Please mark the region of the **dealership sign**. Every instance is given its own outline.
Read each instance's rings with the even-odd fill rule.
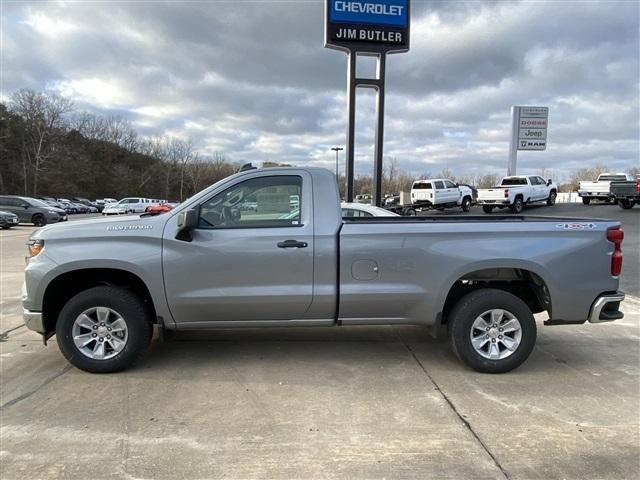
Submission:
[[[541,106],[511,106],[511,133],[509,149],[509,156],[507,170],[507,175],[516,175],[517,152],[523,150],[536,150],[541,151],[546,150],[547,144],[547,133],[549,108]]]
[[[408,0],[325,0],[325,46],[338,49],[377,53],[384,52],[401,52],[409,50],[409,13],[410,6]]]
[[[546,150],[548,118],[548,107],[534,107],[522,106],[518,108],[517,150]]]

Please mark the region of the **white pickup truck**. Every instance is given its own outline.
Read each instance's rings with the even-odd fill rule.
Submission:
[[[515,213],[521,213],[525,205],[540,202],[545,202],[550,206],[555,204],[557,195],[557,187],[550,179],[546,182],[541,176],[531,176],[522,175],[504,177],[498,186],[491,188],[478,190],[478,199],[477,203],[482,206],[484,213],[491,213],[494,208],[498,208],[502,209],[508,207]]]
[[[635,181],[633,175],[622,173],[603,173],[598,176],[597,181],[580,181],[579,186],[578,193],[582,200],[583,204],[587,205],[594,199],[610,202],[613,198],[610,191],[610,184],[614,181],[618,182],[631,181]]]
[[[467,186],[458,184],[448,179],[426,179],[414,181],[410,192],[412,205],[418,207],[423,206],[428,208],[441,209],[456,207],[461,207],[463,211],[468,212],[473,202],[473,191]]]

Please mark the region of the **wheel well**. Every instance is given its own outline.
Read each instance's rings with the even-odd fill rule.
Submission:
[[[151,310],[154,323],[156,318],[155,310],[149,290],[143,281],[136,275],[125,270],[98,268],[94,269],[85,269],[77,270],[60,275],[50,282],[45,291],[43,299],[43,319],[45,328],[47,332],[55,331],[58,315],[66,303],[75,295],[90,288],[102,285],[108,285],[126,288],[130,290],[141,297]]]
[[[463,276],[456,281],[449,291],[442,312],[442,323],[446,323],[449,314],[460,298],[473,291],[485,288],[493,288],[502,290],[512,294],[524,301],[534,314],[547,310],[551,318],[551,299],[546,283],[535,273],[524,269],[512,268],[494,268],[475,271]]]

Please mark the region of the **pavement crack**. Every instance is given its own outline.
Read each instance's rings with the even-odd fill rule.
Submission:
[[[508,473],[471,425],[460,413],[452,401],[440,387],[433,377],[429,373],[412,348],[402,337],[397,330],[395,332],[401,342],[405,347],[423,372],[454,413],[475,439],[507,480],[512,480]]]
[[[0,406],[0,411],[2,411],[9,407],[18,403],[28,398],[40,390],[45,387],[64,374],[72,368],[74,368],[70,365],[67,365],[59,372],[52,376],[47,379],[34,389],[24,393],[13,399],[8,401]]]
[[[17,326],[0,333],[0,342],[4,342],[8,340],[8,334],[20,328],[22,328],[26,326],[25,324],[22,324]]]

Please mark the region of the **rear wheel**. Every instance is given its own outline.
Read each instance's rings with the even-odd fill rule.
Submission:
[[[627,199],[622,199],[618,200],[618,205],[623,209],[631,209],[635,204],[635,202]]]
[[[482,373],[502,373],[510,371],[519,366],[528,358],[535,344],[537,333],[535,320],[529,307],[519,298],[505,291],[487,288],[472,292],[460,299],[453,309],[449,318],[449,334],[454,353],[468,366]]]
[[[40,227],[41,226],[45,226],[47,223],[46,217],[42,214],[34,214],[32,218],[32,223],[36,226]]]
[[[148,310],[141,298],[126,289],[107,286],[101,286],[89,289],[78,294],[68,301],[61,311],[56,326],[57,341],[60,349],[69,362],[78,368],[93,373],[104,373],[120,371],[131,366],[142,356],[150,342],[152,334],[152,324]]]
[[[547,200],[547,204],[548,206],[552,206],[555,205],[557,197],[557,195],[556,191],[551,191],[549,196]]]
[[[412,208],[410,208],[405,210],[405,215],[408,216],[416,216],[417,214],[416,210]]]
[[[464,212],[469,212],[471,207],[471,200],[469,197],[466,197],[462,200],[461,207]]]
[[[591,201],[591,198],[589,197],[582,197],[582,203],[585,205],[589,205]]]
[[[482,208],[484,213],[488,214],[492,213],[493,209],[493,207],[489,205],[483,205]]]

